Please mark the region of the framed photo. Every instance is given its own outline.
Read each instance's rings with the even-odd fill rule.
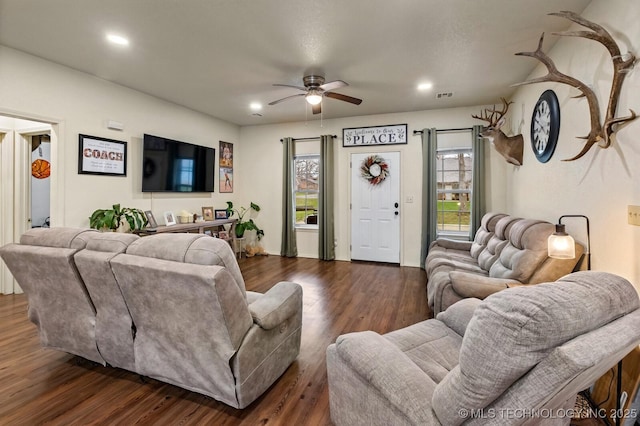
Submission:
[[[229,217],[228,214],[227,210],[220,209],[216,209],[215,212],[215,219],[226,219]]]
[[[220,141],[219,144],[220,149],[219,164],[220,168],[233,168],[233,144],[231,143]]]
[[[375,126],[356,128],[343,128],[343,147],[356,147],[361,146],[384,145],[407,144],[407,124],[394,124],[396,125]]]
[[[126,176],[127,150],[127,142],[80,134],[79,135],[79,147],[78,170],[78,174],[92,174],[116,176]]]
[[[233,168],[227,168],[219,167],[219,193],[233,193]]]
[[[148,227],[151,228],[157,228],[157,226],[158,226],[154,216],[151,210],[149,210],[144,212],[146,217],[148,221]]]
[[[214,219],[214,211],[213,207],[202,207],[202,209],[203,219],[206,221],[213,221]]]
[[[175,216],[172,211],[168,211],[164,213],[165,223],[166,226],[176,225],[176,220]]]
[[[227,231],[219,231],[218,234],[218,238],[225,240],[229,240],[229,232]]]

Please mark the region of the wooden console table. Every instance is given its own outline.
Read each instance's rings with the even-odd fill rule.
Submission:
[[[136,232],[138,234],[143,236],[146,235],[150,235],[162,233],[184,233],[196,231],[202,234],[206,228],[219,228],[225,225],[231,225],[229,232],[230,238],[234,238],[235,225],[238,219],[218,219],[218,220],[181,224],[167,226],[163,225],[155,228],[145,228]]]

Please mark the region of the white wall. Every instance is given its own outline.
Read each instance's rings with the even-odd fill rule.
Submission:
[[[454,128],[471,126],[480,123],[470,116],[479,113],[481,107],[451,109],[366,116],[330,120],[316,121],[271,125],[242,127],[240,135],[242,146],[243,182],[241,199],[244,204],[254,201],[263,208],[255,220],[265,232],[265,237],[262,241],[267,252],[279,255],[281,240],[282,147],[280,139],[285,137],[304,138],[328,134],[337,135],[335,155],[336,185],[335,229],[337,242],[336,257],[340,260],[350,260],[350,191],[349,157],[352,153],[371,152],[400,151],[402,172],[401,179],[401,265],[420,266],[420,257],[422,169],[420,136],[412,136],[413,131],[425,128]],[[348,148],[342,148],[342,128],[398,124],[408,123],[408,145],[398,145]],[[492,149],[487,146],[488,160],[487,168],[490,187],[488,205],[489,210],[504,211],[505,207],[504,197],[506,188],[503,177],[506,172],[506,162]],[[317,231],[299,230],[297,236],[299,256],[317,257]],[[413,196],[414,203],[406,203],[406,196]]]
[[[560,161],[575,156],[585,143],[575,137],[586,135],[590,130],[588,106],[585,99],[572,99],[579,91],[563,84],[541,83],[522,87],[515,93],[512,120],[517,123],[522,119],[525,142],[524,166],[507,171],[507,212],[517,215],[544,219],[554,222],[562,214],[582,214],[590,217],[591,225],[593,269],[618,273],[640,286],[640,228],[627,224],[627,205],[640,205],[640,118],[618,131],[616,142],[608,150],[595,147],[579,160],[568,162]],[[597,93],[603,116],[608,101],[612,74],[610,55],[601,44],[590,40],[566,37],[561,39],[549,53],[559,70],[592,86]],[[582,16],[605,27],[617,40],[622,52],[640,52],[640,2],[624,0],[595,0],[587,7]],[[547,89],[553,89],[559,97],[561,112],[561,128],[556,152],[548,163],[542,164],[537,161],[530,147],[529,127],[533,108],[540,94]],[[636,67],[625,79],[618,107],[618,116],[628,115],[630,108],[640,113],[640,66]],[[585,242],[584,224],[579,220],[566,219],[567,229],[580,241]],[[541,66],[531,75],[536,78],[547,71]],[[523,61],[534,61],[523,57]],[[585,29],[576,25],[575,29]]]
[[[53,126],[52,143],[52,224],[56,226],[88,226],[88,217],[97,208],[107,208],[116,203],[145,210],[151,209],[159,219],[166,210],[178,212],[184,209],[199,213],[202,206],[226,207],[226,200],[234,200],[239,191],[232,194],[207,193],[194,195],[180,194],[141,193],[142,134],[148,133],[215,148],[218,156],[220,140],[232,142],[237,158],[242,158],[238,127],[214,118],[109,82],[0,45],[0,113],[51,122],[60,123]],[[78,174],[78,137],[79,133],[125,141],[127,145],[127,177],[108,177]],[[125,123],[124,131],[109,130],[106,126],[108,119]],[[241,185],[243,172],[241,160],[234,165],[236,185]]]

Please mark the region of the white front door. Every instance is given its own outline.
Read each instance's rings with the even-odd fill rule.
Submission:
[[[351,259],[393,263],[400,263],[400,152],[385,152],[383,153],[364,153],[351,155]],[[379,183],[375,184],[375,175],[388,173]],[[365,177],[363,177],[363,167],[365,167]]]

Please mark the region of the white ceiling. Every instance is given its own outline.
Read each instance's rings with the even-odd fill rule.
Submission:
[[[564,30],[570,22],[546,13],[565,10],[581,13],[591,0],[176,0],[0,0],[0,44],[44,58],[239,125],[278,123],[320,118],[305,110],[304,98],[299,98],[270,107],[268,102],[301,92],[291,88],[273,87],[273,83],[302,85],[302,76],[311,72],[324,74],[328,81],[340,79],[351,85],[335,91],[365,100],[358,106],[332,99],[323,100],[323,117],[330,118],[488,104],[512,93],[511,84],[524,80],[537,64],[534,59],[514,56],[517,51],[535,50],[541,32]],[[107,32],[119,33],[131,39],[127,48],[109,45],[104,39]],[[429,80],[435,85],[430,92],[417,92],[416,85]],[[249,108],[251,102],[262,103],[261,117],[254,116]],[[451,99],[435,100],[435,93],[453,91]],[[557,37],[548,35],[545,39],[545,51],[556,41]]]

